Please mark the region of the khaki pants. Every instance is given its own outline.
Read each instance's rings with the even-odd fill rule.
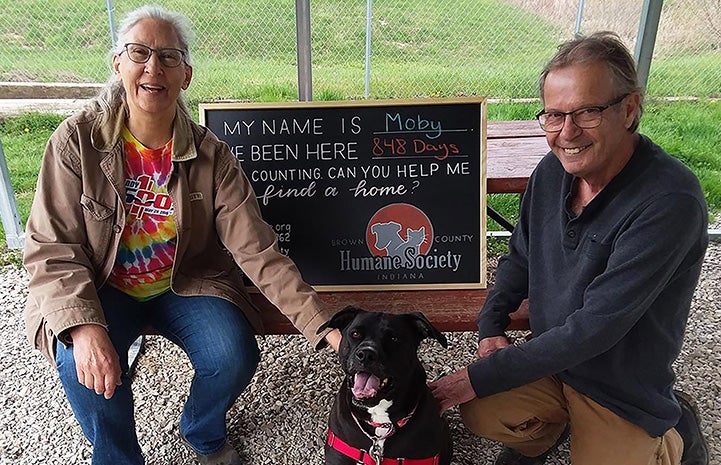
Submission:
[[[673,427],[661,437],[652,437],[643,429],[623,419],[614,413],[554,378],[545,378],[529,385],[463,404],[459,409],[464,423],[475,435],[499,441],[529,457],[538,456],[552,447],[561,435],[567,424],[571,423],[571,462],[576,465],[679,465],[683,446],[681,438]]]

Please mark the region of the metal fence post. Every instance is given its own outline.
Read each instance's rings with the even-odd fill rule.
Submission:
[[[372,0],[367,0],[366,11],[366,39],[365,62],[365,98],[368,99],[370,90],[370,69],[371,63],[370,59],[371,53],[371,43],[372,21]]]
[[[656,39],[658,30],[663,2],[663,0],[644,0],[637,37],[634,57],[636,61],[637,71],[639,82],[642,87],[646,88]]]
[[[110,34],[111,42],[111,46],[114,50],[116,44],[116,40],[114,20],[114,15],[113,17],[114,9],[112,0],[107,0],[106,5],[109,21]]]
[[[311,50],[310,23],[310,7],[309,0],[296,0],[296,23],[297,45],[298,71],[298,89],[300,101],[312,101],[312,73]]]
[[[582,21],[583,19],[584,0],[579,0],[577,9],[576,24],[575,22],[574,36],[578,38],[581,34]]]
[[[24,232],[10,179],[9,171],[7,165],[1,141],[0,142],[0,210],[7,246],[11,249],[22,249],[24,246]]]

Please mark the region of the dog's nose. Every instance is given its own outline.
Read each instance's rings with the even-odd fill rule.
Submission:
[[[377,353],[375,349],[371,347],[363,347],[356,350],[355,355],[356,359],[362,362],[372,362],[377,360]]]

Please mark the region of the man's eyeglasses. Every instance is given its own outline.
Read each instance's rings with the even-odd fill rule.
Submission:
[[[127,52],[127,55],[130,60],[136,63],[147,63],[154,52],[162,65],[168,68],[173,68],[178,66],[185,60],[185,52],[179,49],[171,48],[164,48],[154,49],[145,45],[136,43],[125,43],[123,50],[119,53]]]
[[[599,126],[602,121],[602,113],[607,109],[622,102],[629,94],[622,95],[605,105],[581,108],[570,112],[546,112],[544,109],[535,115],[542,129],[547,132],[558,132],[563,129],[567,115],[571,115],[573,123],[580,128],[585,129],[591,129]]]

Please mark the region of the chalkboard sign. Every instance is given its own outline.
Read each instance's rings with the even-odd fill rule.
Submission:
[[[422,289],[474,289],[486,287],[485,182],[486,101],[482,98],[266,104],[224,103],[200,104],[200,121],[227,143],[253,185],[264,219],[276,230],[281,250],[294,260],[306,281],[320,291]]]

